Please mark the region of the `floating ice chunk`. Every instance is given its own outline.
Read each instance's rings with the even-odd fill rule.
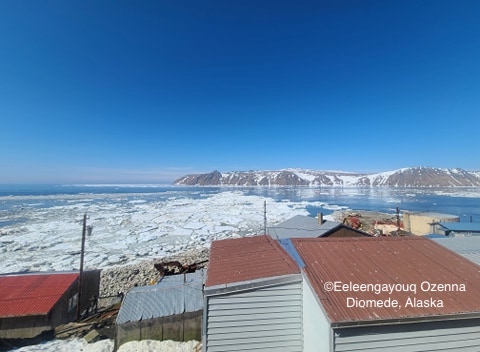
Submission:
[[[204,223],[196,222],[191,222],[184,225],[184,228],[187,229],[197,230],[202,228],[206,226],[205,225]]]

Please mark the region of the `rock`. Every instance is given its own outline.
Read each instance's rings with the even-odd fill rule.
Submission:
[[[118,266],[102,270],[100,278],[100,292],[99,307],[107,307],[119,301],[119,294],[126,294],[132,288],[136,286],[143,286],[155,284],[160,280],[162,276],[160,272],[154,268],[154,264],[157,263],[171,261],[177,261],[184,265],[190,265],[208,260],[209,252],[208,248],[196,248],[182,253],[160,259],[153,260],[149,260],[134,264]]]
[[[95,342],[99,340],[101,336],[100,335],[97,330],[91,330],[91,331],[87,333],[84,337],[85,341],[89,343]]]

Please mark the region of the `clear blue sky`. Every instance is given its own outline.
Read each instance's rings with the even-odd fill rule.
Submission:
[[[457,0],[389,1],[223,1],[120,1],[86,0],[68,1],[0,0],[0,183],[169,182],[188,173],[296,167],[323,170],[377,172],[412,166],[458,167],[480,171],[480,1]]]

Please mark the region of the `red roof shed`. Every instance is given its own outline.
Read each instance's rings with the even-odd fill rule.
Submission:
[[[0,275],[0,338],[5,339],[32,338],[52,329],[61,324],[75,320],[78,301],[78,273],[30,273],[26,274]],[[97,285],[94,279],[88,286]]]
[[[79,275],[75,273],[61,274],[28,274],[5,276],[0,276],[0,318],[48,314],[49,312],[64,293],[69,288],[75,283]]]
[[[292,274],[299,274],[300,270],[295,262],[283,248],[278,243],[269,236],[265,235],[234,239],[229,239],[213,242],[211,247],[207,280],[206,281],[206,287],[218,285],[273,277]]]

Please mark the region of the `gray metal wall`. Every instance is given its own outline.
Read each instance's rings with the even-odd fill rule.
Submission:
[[[204,344],[204,350],[209,352],[248,351],[263,351],[270,350],[278,352],[301,352],[303,348],[302,323],[302,284],[301,278],[295,282],[285,283],[272,286],[222,294],[206,297]]]
[[[188,341],[192,340],[201,341],[202,310],[195,312],[189,312],[177,315],[160,317],[149,319],[144,319],[115,325],[115,340],[114,351],[117,351],[120,346],[125,343],[130,341],[151,340],[156,340],[161,341],[165,340],[182,341]]]
[[[472,320],[457,320],[442,322],[417,323],[372,327],[353,328],[343,329],[336,329],[334,334],[335,344],[334,352],[366,351],[371,352],[408,352],[435,351],[450,352],[448,351],[476,352],[480,351],[480,320],[470,319]]]

